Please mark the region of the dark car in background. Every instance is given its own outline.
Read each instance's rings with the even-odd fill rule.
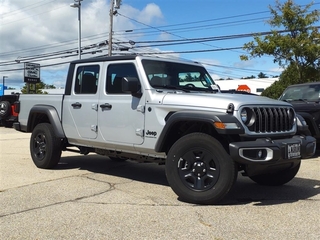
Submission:
[[[0,96],[0,126],[11,127],[12,127],[13,123],[17,121],[18,117],[18,105],[14,103],[18,100],[20,94],[16,93],[11,93],[13,94],[9,95]]]
[[[288,102],[292,104],[296,112],[303,117],[307,124],[309,128],[310,134],[317,139],[317,149],[320,150],[320,82],[310,82],[306,83],[288,86],[279,99],[280,100]]]

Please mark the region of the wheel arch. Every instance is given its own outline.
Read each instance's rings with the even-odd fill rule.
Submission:
[[[224,143],[224,147],[227,149],[229,148],[226,146],[227,142],[225,138],[227,136],[238,136],[239,134],[245,132],[243,128],[229,130],[223,129],[217,129],[214,125],[215,122],[234,122],[238,123],[238,120],[232,115],[224,113],[203,112],[197,111],[183,111],[179,112],[173,112],[169,113],[165,119],[166,123],[161,133],[155,146],[155,152],[167,152],[174,143],[176,141],[183,136],[190,133],[195,132],[199,132],[206,133],[214,137]],[[238,126],[242,126],[239,123]]]
[[[32,132],[32,131],[37,124],[42,123],[50,123],[52,126],[54,130],[57,137],[61,138],[65,138],[65,134],[63,130],[59,115],[58,114],[57,110],[52,106],[44,105],[36,105],[31,108],[31,109],[29,113],[27,127],[27,132]]]
[[[312,115],[308,113],[304,112],[297,112],[297,114],[299,114],[306,122],[308,126],[309,130],[310,131],[312,136],[318,135],[320,134]]]

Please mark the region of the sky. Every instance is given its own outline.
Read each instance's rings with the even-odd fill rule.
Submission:
[[[203,64],[214,79],[227,78],[235,79],[250,76],[256,76],[261,72],[270,77],[279,75],[282,70],[274,63],[272,56],[265,56],[244,61],[240,61],[240,55],[247,54],[242,48],[245,43],[253,40],[252,36],[238,38],[234,35],[252,34],[272,30],[266,21],[271,18],[269,6],[275,6],[275,0],[122,0],[120,7],[113,16],[112,55],[137,53],[167,57],[176,57],[199,62]],[[78,9],[69,6],[76,0],[0,0],[0,83],[5,75],[5,82],[7,87],[20,89],[25,85],[23,68],[25,62],[36,63],[41,65],[40,77],[43,82],[60,88],[64,87],[69,62],[77,59],[79,23],[78,18]],[[110,0],[82,0],[81,5],[81,34],[82,58],[87,58],[108,55],[108,46],[105,42],[109,39],[110,25]],[[295,4],[306,5],[312,0],[295,0]],[[320,0],[314,0],[314,4],[311,10],[320,8]]]

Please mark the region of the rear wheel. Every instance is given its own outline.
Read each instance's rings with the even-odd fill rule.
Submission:
[[[300,164],[298,164],[293,167],[292,168],[273,173],[259,175],[250,177],[253,181],[261,185],[272,186],[279,186],[287,183],[293,179],[295,177],[299,170],[301,162],[298,163]]]
[[[31,156],[35,165],[39,168],[49,169],[55,167],[58,163],[60,159],[62,150],[61,143],[61,139],[56,137],[56,135],[51,124],[47,123],[41,123],[36,126],[33,131],[31,136],[30,143],[30,150]]]
[[[237,174],[236,164],[234,162],[219,142],[211,136],[201,133],[191,133],[179,139],[171,148],[168,154],[165,167],[167,179],[172,189],[183,201],[202,204],[211,204],[216,203],[222,199],[230,190],[236,180]]]

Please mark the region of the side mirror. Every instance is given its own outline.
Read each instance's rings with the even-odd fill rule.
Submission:
[[[131,93],[131,95],[140,98],[142,96],[141,89],[140,81],[135,77],[123,77],[122,80],[122,92],[127,93]]]

